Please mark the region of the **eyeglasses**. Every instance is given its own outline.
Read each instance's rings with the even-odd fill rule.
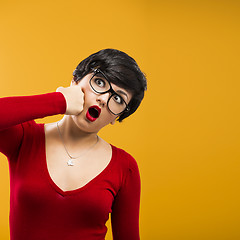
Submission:
[[[119,115],[130,110],[129,106],[128,105],[124,99],[125,93],[122,93],[123,96],[122,96],[114,91],[109,81],[104,73],[99,69],[94,69],[94,73],[90,80],[89,79],[89,83],[93,91],[100,94],[104,94],[110,92],[111,94],[107,102],[107,106],[110,112],[115,115]]]

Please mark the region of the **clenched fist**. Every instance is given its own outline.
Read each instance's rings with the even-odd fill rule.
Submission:
[[[84,93],[81,86],[77,85],[72,85],[69,87],[65,87],[67,88],[61,87],[57,88],[56,92],[61,92],[64,96],[67,104],[66,111],[65,115],[77,115],[83,110],[84,100]]]

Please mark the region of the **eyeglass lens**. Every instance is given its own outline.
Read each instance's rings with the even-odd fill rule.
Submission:
[[[108,92],[111,91],[112,88],[110,84],[106,79],[101,73],[102,72],[97,72],[99,73],[94,74],[92,78],[90,80],[90,84],[93,90],[98,93],[103,94]],[[122,112],[126,109],[127,105],[123,97],[118,94],[114,92],[110,97],[108,100],[108,107],[111,112],[116,115],[121,113]]]

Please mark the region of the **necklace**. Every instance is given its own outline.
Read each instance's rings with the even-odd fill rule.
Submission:
[[[59,125],[59,122],[57,122],[57,127],[59,135],[64,147],[66,152],[70,159],[68,159],[67,164],[69,166],[74,166],[73,160],[74,160],[83,156],[87,153],[93,148],[95,147],[99,140],[98,134],[97,136],[97,140],[90,148],[85,151],[80,155],[76,157],[71,156],[68,151],[64,142],[63,137],[60,131],[59,127],[58,123]]]

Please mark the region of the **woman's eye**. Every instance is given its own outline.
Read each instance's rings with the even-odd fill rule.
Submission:
[[[95,83],[100,87],[105,87],[106,84],[104,83],[106,82],[101,79],[95,79]]]
[[[114,95],[113,97],[114,101],[118,103],[119,104],[123,104],[123,102],[122,98],[118,95]]]

